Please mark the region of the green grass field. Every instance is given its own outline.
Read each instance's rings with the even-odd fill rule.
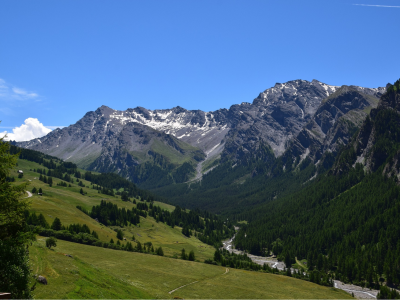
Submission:
[[[84,245],[59,240],[57,247],[51,250],[45,248],[45,238],[39,236],[37,241],[30,248],[30,254],[34,272],[47,277],[48,285],[38,285],[35,291],[35,298],[174,298],[172,297],[207,299],[269,299],[273,298],[288,299],[350,299],[350,295],[342,291],[317,285],[309,282],[299,280],[284,276],[232,269],[227,274],[225,267],[216,266],[145,254],[113,250]],[[169,292],[188,283],[193,283],[170,294]],[[64,255],[69,253],[73,258]]]
[[[172,205],[161,202],[155,201],[154,200],[154,204],[157,206],[161,207],[161,208],[170,212],[171,212],[176,208]]]

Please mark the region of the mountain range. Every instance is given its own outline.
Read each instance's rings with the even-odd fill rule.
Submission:
[[[307,157],[317,163],[325,152],[336,153],[341,146],[347,144],[351,136],[364,120],[371,109],[376,107],[380,96],[384,93],[386,88],[364,88],[356,86],[333,86],[318,81],[294,80],[282,84],[278,83],[258,95],[251,103],[245,102],[211,112],[206,112],[199,110],[187,110],[179,106],[171,109],[151,110],[141,107],[120,111],[104,106],[87,113],[77,123],[61,129],[56,129],[45,136],[26,142],[17,143],[18,146],[39,151],[72,162],[85,169],[103,172],[115,172],[133,181],[143,188],[153,189],[180,183],[201,179],[204,173],[212,171],[216,166],[229,162],[233,166],[241,165],[267,148],[269,162],[283,156],[283,164],[289,168],[299,163]]]

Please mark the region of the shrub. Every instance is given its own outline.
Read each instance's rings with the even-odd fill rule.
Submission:
[[[47,246],[50,250],[51,248],[52,247],[56,247],[57,245],[57,239],[54,237],[48,237],[50,238],[46,239],[46,248]]]

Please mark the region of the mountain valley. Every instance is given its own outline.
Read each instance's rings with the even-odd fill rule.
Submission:
[[[81,187],[81,196],[69,195],[63,202],[78,204],[63,222],[71,223],[72,215],[82,212],[87,223],[95,227],[103,241],[95,241],[93,246],[133,252],[142,252],[139,240],[165,249],[165,256],[177,259],[181,242],[206,264],[289,276],[321,285],[333,286],[334,282],[381,290],[382,295],[391,291],[385,287],[398,288],[400,283],[400,225],[398,216],[400,207],[400,116],[400,80],[383,88],[363,88],[355,86],[330,86],[317,81],[296,80],[274,86],[259,95],[252,103],[244,103],[213,112],[191,111],[178,107],[172,109],[151,111],[140,107],[119,112],[103,106],[87,114],[74,125],[54,131],[43,137],[26,142],[11,142],[12,153],[20,151],[21,160],[34,157],[33,161],[47,167],[43,172],[59,184],[74,184],[71,189],[66,186],[62,196],[55,196],[56,192],[48,191],[48,203],[77,190],[76,181]],[[141,214],[141,225],[131,218],[126,224],[111,222],[100,230],[88,216],[94,216],[95,206],[90,211],[89,202],[95,205],[103,195],[111,196],[115,205],[128,208],[134,200],[135,214]],[[246,255],[240,256],[222,248],[222,240],[234,236],[230,243],[237,253],[244,253],[276,259],[286,267],[280,270],[255,264]],[[103,239],[111,233],[110,228],[118,231],[120,226],[130,239],[137,235],[135,248],[123,241],[116,247]],[[203,296],[210,279],[201,276],[201,284],[195,285],[182,295],[193,297]],[[83,248],[62,242],[63,249],[71,249],[90,262]],[[34,196],[33,212],[49,212],[45,206],[37,207],[42,197]],[[31,177],[39,166],[21,161],[21,165],[32,169],[26,174]],[[214,290],[209,290],[211,297],[216,297],[225,283]],[[187,216],[184,222],[174,218],[181,214]],[[134,292],[150,297],[146,289]],[[150,204],[146,212],[141,211],[144,202]],[[185,286],[196,282],[179,279]],[[40,241],[34,251],[40,257]],[[149,245],[148,254],[157,254],[159,248],[150,251]],[[154,200],[167,209],[156,208]],[[90,196],[85,196],[85,187],[90,189]],[[155,238],[157,229],[164,234]],[[42,228],[41,235],[50,234]],[[253,296],[264,297],[252,291]],[[140,236],[145,231],[148,238]],[[233,224],[239,230],[234,233]]]

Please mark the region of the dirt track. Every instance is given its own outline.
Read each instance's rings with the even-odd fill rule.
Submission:
[[[192,282],[188,284],[181,286],[169,292],[169,294],[171,294],[178,290],[182,288],[198,282],[200,281],[195,281],[193,282]],[[225,273],[220,276],[222,276],[228,273],[229,271],[229,270],[227,267]],[[202,279],[205,280],[209,278],[204,278],[206,279]]]

